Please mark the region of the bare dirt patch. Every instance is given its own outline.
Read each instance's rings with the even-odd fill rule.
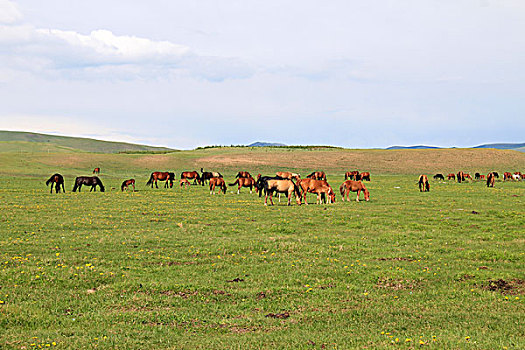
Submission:
[[[480,286],[483,290],[496,291],[501,293],[510,295],[525,294],[525,280],[517,279],[508,280],[508,281],[501,279],[496,280],[490,280]]]
[[[410,290],[415,289],[419,287],[421,283],[420,281],[410,280],[396,279],[392,279],[388,277],[384,277],[384,278],[379,279],[376,285],[376,287],[381,288],[386,288],[396,290]]]

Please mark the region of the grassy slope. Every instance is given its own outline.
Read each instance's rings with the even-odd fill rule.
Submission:
[[[419,340],[433,348],[523,348],[524,287],[519,281],[525,280],[523,182],[496,182],[496,189],[487,189],[483,183],[431,182],[431,193],[418,193],[413,174],[424,172],[511,170],[525,168],[524,154],[511,151],[479,150],[411,150],[393,151],[262,149],[213,149],[157,155],[99,154],[72,152],[40,153],[0,152],[0,263],[0,347],[18,349],[55,343],[62,348],[269,348],[388,348],[399,339],[399,348],[419,348]],[[244,190],[240,195],[210,196],[206,188],[151,190],[143,186],[151,169],[197,169],[201,167],[223,171],[228,183],[240,168],[268,173],[284,167],[304,171],[324,168],[332,185],[340,184],[343,170],[354,168],[372,170],[370,203],[340,203],[320,206],[264,207],[260,199]],[[89,173],[99,165],[108,193],[71,193],[72,176]],[[66,175],[66,195],[49,195],[42,180],[57,170]],[[137,177],[138,193],[123,193],[114,190],[125,177]],[[488,290],[489,280],[503,279],[513,286],[508,290]],[[289,312],[288,319],[274,319],[265,315]]]
[[[100,167],[104,173],[122,176],[145,176],[154,170],[172,170],[179,174],[181,170],[198,170],[202,167],[209,170],[228,171],[234,172],[241,169],[245,169],[254,173],[272,173],[276,170],[290,169],[304,173],[314,170],[323,170],[341,174],[350,169],[368,170],[373,174],[392,174],[447,173],[462,170],[470,172],[507,171],[523,171],[525,167],[525,154],[511,150],[477,149],[402,150],[372,150],[318,149],[314,150],[290,148],[225,148],[183,151],[166,154],[105,154],[67,151],[63,149],[38,152],[37,148],[31,151],[12,151],[17,149],[12,143],[4,143],[0,148],[8,151],[0,152],[0,163],[4,165],[0,170],[0,174],[11,175],[19,174],[44,176],[58,171],[69,176],[90,173],[94,167]]]
[[[88,152],[111,153],[116,153],[124,151],[167,151],[171,149],[160,147],[156,147],[120,142],[104,141],[86,138],[82,138],[59,136],[34,133],[25,132],[3,131],[0,130],[0,150],[10,146],[3,143],[5,142],[21,142],[17,144],[20,150],[29,151],[34,148],[29,144],[24,144],[24,142],[32,143],[32,141],[41,145],[36,146],[46,150],[47,147],[56,148],[64,148],[74,150],[79,150]]]

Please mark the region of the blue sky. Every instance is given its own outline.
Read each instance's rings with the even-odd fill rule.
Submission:
[[[0,129],[30,131],[152,144],[187,149],[210,144],[247,144],[257,140],[292,144],[324,144],[355,148],[369,148],[403,145],[471,146],[491,142],[525,142],[525,1],[507,0],[307,1],[204,0],[200,1],[72,1],[0,0]]]

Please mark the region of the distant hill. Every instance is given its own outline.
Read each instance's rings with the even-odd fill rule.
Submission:
[[[251,147],[282,147],[287,145],[280,143],[279,143],[257,142],[255,142],[246,146]]]
[[[525,151],[525,143],[495,143],[491,144],[485,144],[473,147],[474,148],[485,148],[504,149],[508,149],[512,150]]]
[[[175,150],[168,148],[143,145],[121,142],[104,141],[88,138],[72,137],[51,135],[27,132],[9,131],[0,131],[0,151],[12,151],[18,148],[21,150],[27,149],[32,151],[40,149],[43,150],[80,151],[99,153],[140,152],[169,152]],[[40,145],[43,147],[36,147]]]
[[[392,146],[385,149],[389,150],[406,149],[439,149],[442,147],[430,146],[421,145],[417,145],[415,146]]]

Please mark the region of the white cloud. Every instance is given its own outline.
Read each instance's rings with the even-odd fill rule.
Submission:
[[[0,23],[4,23],[11,24],[17,22],[22,19],[22,15],[15,4],[10,1],[6,0],[0,0]]]
[[[134,36],[118,36],[107,30],[97,30],[93,31],[88,35],[84,35],[71,31],[64,31],[56,29],[38,29],[35,31],[45,39],[57,40],[61,41],[72,50],[78,49],[83,50],[87,54],[91,54],[96,57],[96,61],[104,63],[128,63],[151,62],[161,62],[168,63],[178,60],[183,56],[189,52],[189,48],[166,41],[153,41],[145,38],[141,38]]]

